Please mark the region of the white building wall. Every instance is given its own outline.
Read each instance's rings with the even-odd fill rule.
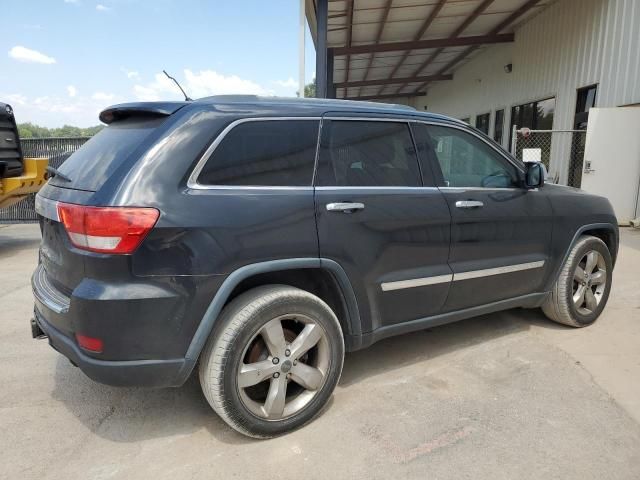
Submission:
[[[487,47],[456,71],[452,81],[435,84],[430,88],[426,97],[417,97],[412,103],[422,111],[425,105],[429,111],[442,113],[458,118],[470,117],[473,125],[475,115],[491,112],[491,133],[493,133],[494,111],[505,107],[505,132],[503,145],[508,146],[510,107],[553,96],[557,99],[553,129],[572,129],[578,88],[598,84],[596,107],[611,107],[640,103],[640,0],[560,0],[517,29],[515,43]],[[553,147],[551,172],[559,174],[561,183],[566,182],[570,142]],[[503,67],[510,63],[514,65],[512,73],[506,74]]]

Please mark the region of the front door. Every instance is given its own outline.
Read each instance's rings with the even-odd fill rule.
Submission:
[[[432,176],[426,176],[423,183],[408,122],[381,118],[367,120],[332,117],[323,119],[315,194],[320,256],[336,261],[345,269],[358,299],[364,333],[383,326],[426,317],[440,312],[445,302],[452,276],[447,261],[449,252],[450,220],[449,210],[442,194],[435,186]]]
[[[453,271],[453,281],[444,311],[453,311],[486,304],[540,291],[547,269],[551,268],[549,259],[552,224],[550,203],[542,191],[528,190],[522,187],[522,172],[496,148],[466,127],[438,125],[415,124],[416,139],[427,138],[432,148],[426,152],[452,215],[449,264]]]

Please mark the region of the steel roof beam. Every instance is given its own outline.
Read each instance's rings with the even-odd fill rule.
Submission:
[[[501,34],[461,37],[434,39],[405,42],[396,42],[361,45],[346,47],[335,47],[334,50],[335,55],[346,55],[398,51],[440,48],[498,43],[506,43],[513,42],[515,38],[513,33]],[[405,59],[407,55],[402,58]]]
[[[334,84],[336,88],[362,87],[376,85],[386,85],[400,83],[412,83],[436,81],[446,80],[450,80],[454,77],[451,75],[432,75],[430,76],[409,77],[401,78],[392,78],[376,79],[347,82],[340,82]]]
[[[409,93],[392,94],[374,95],[370,95],[353,97],[349,97],[343,98],[346,100],[357,100],[361,101],[382,99],[401,98],[407,98],[412,97],[425,96],[427,92],[407,92]]]

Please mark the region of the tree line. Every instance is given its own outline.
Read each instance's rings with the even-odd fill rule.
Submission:
[[[44,127],[27,122],[18,124],[18,132],[20,138],[36,138],[59,137],[81,137],[92,136],[98,133],[103,127],[100,125],[84,128],[68,125],[64,125],[63,127],[51,128]]]

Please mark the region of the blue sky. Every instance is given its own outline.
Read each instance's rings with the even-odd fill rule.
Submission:
[[[0,0],[3,34],[0,38],[0,101],[13,104],[18,122],[28,121],[50,127],[66,124],[85,126],[98,124],[97,113],[106,106],[126,101],[182,98],[177,90],[161,73],[164,68],[179,80],[189,95],[195,98],[220,93],[252,93],[293,96],[297,90],[298,54],[298,0]],[[310,82],[314,69],[315,55],[312,42],[307,31],[306,50],[306,82]]]

